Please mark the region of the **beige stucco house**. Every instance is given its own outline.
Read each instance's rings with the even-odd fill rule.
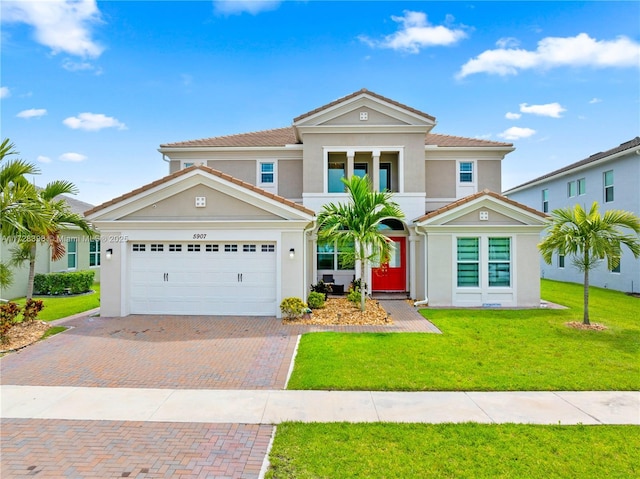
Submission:
[[[169,167],[170,175],[86,212],[103,237],[102,250],[111,257],[102,263],[102,315],[111,316],[134,314],[279,315],[279,302],[287,296],[307,297],[310,286],[329,273],[337,285],[347,287],[360,269],[342,261],[338,247],[318,242],[315,217],[325,203],[347,200],[340,178],[368,174],[376,190],[390,190],[405,213],[405,221],[387,221],[382,228],[397,246],[389,263],[369,268],[364,279],[371,292],[394,291],[435,306],[475,306],[532,307],[539,306],[539,269],[536,246],[546,215],[494,193],[501,190],[501,160],[514,149],[512,144],[431,133],[437,123],[431,115],[363,89],[295,118],[291,127],[161,145],[159,150]]]

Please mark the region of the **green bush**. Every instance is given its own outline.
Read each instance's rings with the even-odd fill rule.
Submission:
[[[280,307],[281,311],[286,319],[295,319],[303,315],[307,311],[307,306],[302,299],[295,297],[290,297],[282,300]]]
[[[34,290],[35,294],[48,295],[60,295],[68,292],[71,294],[78,294],[90,291],[94,280],[95,271],[79,271],[77,272],[71,272],[36,274],[34,280]]]
[[[320,309],[324,307],[325,299],[325,295],[322,293],[313,291],[309,293],[307,300],[308,307],[312,309]]]
[[[15,319],[19,313],[21,309],[19,305],[13,302],[6,303],[0,304],[0,343],[6,343],[8,339],[6,335],[15,323]]]
[[[324,281],[320,280],[317,284],[313,285],[311,285],[311,291],[314,292],[322,293],[324,295],[324,299],[326,300],[329,293],[332,293],[332,289],[330,284],[325,283]]]
[[[348,294],[347,297],[348,300],[357,305],[359,305],[361,301],[361,292],[358,290],[354,289],[350,289]]]

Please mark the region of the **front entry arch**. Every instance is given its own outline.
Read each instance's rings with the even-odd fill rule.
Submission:
[[[394,243],[395,249],[389,261],[376,267],[372,268],[372,291],[398,291],[402,292],[406,291],[406,237],[390,237],[388,238]]]

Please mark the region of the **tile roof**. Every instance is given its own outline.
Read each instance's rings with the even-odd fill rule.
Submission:
[[[282,147],[288,144],[298,144],[293,127],[283,127],[285,128],[272,129],[246,133],[200,139],[173,143],[161,144],[161,148],[186,147]]]
[[[367,94],[380,100],[394,105],[429,119],[434,122],[436,118],[426,113],[403,104],[363,88],[363,89],[352,93],[301,115],[293,119],[294,124],[295,123],[301,120],[317,113],[363,94]]]
[[[551,172],[509,189],[506,193],[516,190],[531,184],[536,183],[542,180],[553,177],[562,173],[567,172],[579,167],[587,165],[591,163],[627,150],[640,147],[640,135],[630,140],[622,143],[618,146],[608,150],[590,155],[589,157]]]
[[[484,196],[490,196],[498,200],[509,204],[515,207],[519,208],[546,219],[548,215],[523,204],[510,199],[504,196],[486,189],[457,200],[438,209],[430,212],[415,220],[417,222],[422,222],[456,208]]]
[[[201,165],[196,165],[180,170],[153,182],[94,207],[84,213],[87,216],[128,199],[162,184],[166,183],[187,173],[197,169],[218,177],[242,187],[250,190],[283,204],[310,215],[315,216],[315,212],[301,205],[282,197],[266,191],[248,183],[214,169]]]
[[[285,145],[298,143],[293,126],[282,128],[246,133],[173,143],[162,144],[160,148],[216,147],[284,147]],[[512,147],[511,143],[498,142],[457,136],[428,133],[425,138],[425,145],[443,147]]]

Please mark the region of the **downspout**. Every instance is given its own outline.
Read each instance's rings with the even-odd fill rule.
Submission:
[[[428,290],[428,255],[427,237],[426,232],[421,232],[418,225],[415,226],[415,232],[420,235],[424,237],[424,261],[425,265],[424,274],[424,300],[416,301],[413,303],[414,307],[428,304],[428,298],[427,294]]]

